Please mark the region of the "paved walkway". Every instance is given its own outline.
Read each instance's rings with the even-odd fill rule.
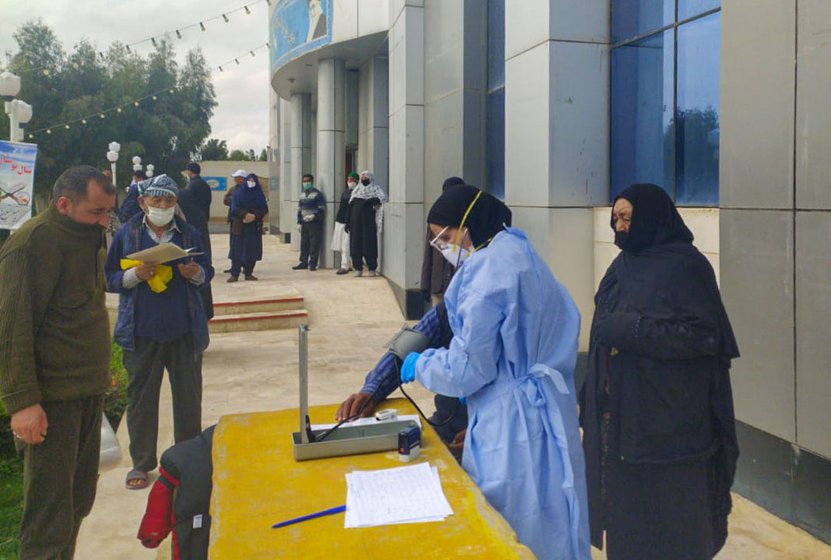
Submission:
[[[304,296],[310,316],[310,403],[314,404],[337,403],[360,388],[364,376],[382,353],[384,344],[404,322],[390,288],[383,278],[360,278],[336,276],[333,270],[291,271],[297,255],[274,237],[265,237],[265,259],[254,271],[261,281],[225,284],[226,275],[219,273],[213,285],[215,301],[230,301],[236,298],[269,297],[294,287]],[[293,330],[212,335],[211,345],[204,357],[203,424],[206,428],[225,414],[297,407],[297,333]],[[82,527],[75,558],[87,560],[170,558],[168,540],[156,551],[143,548],[135,536],[145,508],[148,491],[129,491],[124,488],[124,478],[130,467],[126,429],[121,428],[118,434],[124,457],[121,467],[101,475],[97,499],[92,513]],[[831,559],[831,548],[737,496],[727,547],[717,558],[724,560],[774,560]],[[172,444],[172,422],[169,387],[162,390],[160,425],[159,452]],[[432,410],[431,395],[414,384],[412,393],[423,408]],[[227,235],[212,235],[213,250],[217,256],[227,254]],[[218,260],[217,269],[226,269],[226,261]],[[597,559],[606,557],[594,550]]]

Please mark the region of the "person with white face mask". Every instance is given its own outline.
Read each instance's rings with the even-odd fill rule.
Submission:
[[[174,434],[176,442],[190,439],[201,433],[202,354],[209,344],[208,329],[201,287],[212,279],[214,273],[209,257],[204,253],[199,231],[176,214],[178,185],[165,174],[139,184],[139,205],[143,211],[125,224],[114,237],[105,266],[108,291],[120,294],[119,313],[113,338],[122,347],[124,365],[128,373],[127,427],[130,435],[130,453],[134,468],[127,474],[126,485],[127,489],[142,489],[148,486],[148,472],[156,468],[159,400],[163,371],[167,369],[173,397]],[[127,255],[156,246],[161,243],[172,243],[193,253],[194,257],[163,264],[130,260]]]
[[[452,339],[447,348],[432,348],[406,356],[399,373],[402,383],[418,380],[427,390],[452,397],[465,397],[469,417],[461,464],[489,501],[512,526],[520,542],[528,546],[540,560],[590,560],[584,456],[579,435],[574,377],[580,327],[579,311],[568,292],[554,277],[521,230],[511,227],[512,212],[498,199],[472,186],[461,185],[444,192],[429,211],[427,222],[435,238],[432,242],[457,269],[444,297]]]
[[[268,205],[262,188],[256,174],[250,173],[245,177],[245,182],[236,189],[232,197],[230,209],[231,221],[231,232],[230,257],[232,265],[227,282],[237,282],[241,271],[246,280],[254,281],[259,279],[252,274],[257,261],[262,260],[263,252],[263,245],[262,241],[264,216],[268,213]]]
[[[346,231],[349,217],[349,207],[352,194],[360,179],[359,174],[352,172],[348,174],[346,186],[342,194],[335,221],[332,244],[332,250],[341,252],[341,263],[336,275],[345,275],[351,270],[350,261],[350,234]]]

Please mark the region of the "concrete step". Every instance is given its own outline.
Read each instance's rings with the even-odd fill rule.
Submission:
[[[271,312],[272,311],[217,316],[209,321],[209,333],[220,333],[285,329],[294,328],[302,324],[308,324],[308,312],[304,309],[287,311]]]
[[[223,302],[214,302],[214,313],[215,317],[233,315],[239,315],[255,313],[301,310],[305,308],[305,302],[303,297],[295,293],[296,294],[283,295],[276,297],[245,299]]]

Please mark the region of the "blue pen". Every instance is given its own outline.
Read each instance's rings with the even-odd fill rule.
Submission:
[[[345,505],[335,507],[314,513],[291,519],[272,525],[272,528],[279,528],[301,522],[325,516],[343,512],[347,509]]]

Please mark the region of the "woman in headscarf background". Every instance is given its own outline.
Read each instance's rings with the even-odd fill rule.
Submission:
[[[262,253],[263,217],[268,213],[268,205],[263,191],[256,174],[251,173],[246,176],[246,183],[237,187],[232,197],[230,210],[231,218],[231,239],[230,256],[232,263],[230,275],[227,282],[236,282],[242,270],[246,280],[257,280],[253,273],[256,262],[262,259]]]
[[[511,525],[521,542],[543,560],[589,560],[590,554],[583,454],[579,436],[574,378],[580,323],[578,310],[567,290],[558,283],[521,230],[511,228],[511,212],[502,202],[474,187],[465,185],[447,189],[431,208],[427,219],[437,247],[457,269],[444,298],[453,339],[448,347],[407,355],[401,370],[402,383],[416,379],[430,391],[454,397],[465,397],[469,415],[462,464],[491,504]]]
[[[731,359],[740,356],[710,262],[692,245],[693,237],[667,194],[658,185],[637,184],[621,192],[614,204],[611,223],[620,252],[609,268],[598,289],[590,343],[589,374],[581,394],[581,423],[583,427],[593,545],[601,547],[605,529],[608,560],[628,559],[695,560],[712,558],[725,543],[731,502],[730,493],[738,455],[729,372]]]
[[[350,172],[347,177],[346,186],[342,194],[335,219],[332,244],[332,250],[341,253],[341,262],[340,267],[336,274],[341,275],[347,274],[350,269],[350,236],[347,232],[348,219],[350,199],[354,190],[357,186],[360,179],[359,175],[354,172]]]
[[[346,231],[350,239],[350,251],[356,277],[363,276],[363,264],[365,260],[370,276],[375,276],[378,264],[378,235],[382,228],[383,218],[382,205],[388,198],[381,187],[375,183],[372,172],[366,170],[361,173],[359,185],[351,192]]]

